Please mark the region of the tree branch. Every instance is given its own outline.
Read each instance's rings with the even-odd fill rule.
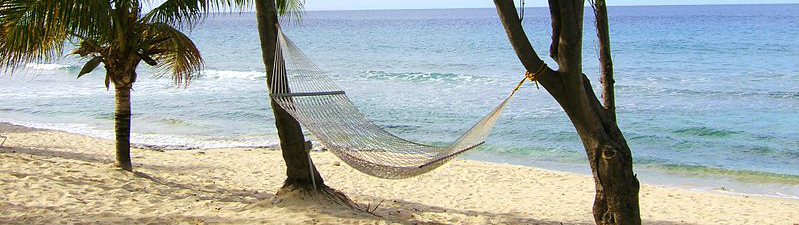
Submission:
[[[595,15],[597,34],[600,46],[599,48],[600,52],[601,76],[600,81],[602,85],[602,94],[603,104],[605,109],[613,122],[616,122],[615,104],[614,85],[615,81],[613,77],[613,66],[611,54],[609,32],[609,28],[607,10],[605,0],[591,0],[592,5]]]
[[[529,71],[534,71],[544,63],[537,54],[530,43],[523,29],[513,0],[493,0],[496,6],[501,20],[504,26],[510,41],[517,55],[524,66]]]
[[[557,5],[552,7],[558,7],[559,16],[553,18],[553,20],[558,20],[560,30],[559,35],[558,56],[557,60],[560,66],[559,71],[573,78],[575,82],[580,83],[582,79],[581,74],[582,64],[581,60],[582,44],[582,26],[583,4],[583,0],[572,0],[568,1],[558,1]]]
[[[558,49],[560,37],[561,24],[560,23],[560,13],[559,11],[558,0],[549,0],[549,6],[551,18],[552,34],[550,48],[550,58],[557,60],[558,56]]]

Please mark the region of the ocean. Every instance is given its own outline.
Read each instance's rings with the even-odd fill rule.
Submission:
[[[636,171],[643,182],[708,190],[743,192],[799,199],[799,95],[799,5],[773,5],[631,6],[609,8],[611,37],[616,76],[619,125],[633,151]],[[402,137],[424,143],[447,145],[506,97],[524,73],[493,8],[476,9],[384,10],[358,11],[308,11],[301,21],[282,25],[288,36],[346,91],[356,106],[377,124]],[[267,94],[254,13],[214,13],[190,33],[206,61],[205,71],[187,88],[176,88],[169,79],[152,79],[153,70],[142,63],[132,96],[134,143],[183,148],[204,148],[277,145],[276,132]],[[0,75],[0,121],[109,138],[113,137],[113,93],[103,86],[103,70],[75,79],[83,60],[70,56],[47,64],[31,64],[16,73]],[[546,91],[528,83],[514,97],[484,146],[465,154],[464,158],[533,166],[590,174],[582,144],[565,114]],[[557,64],[547,57],[551,34],[548,8],[528,8],[522,24],[539,55],[555,68]],[[583,56],[584,70],[599,94],[598,44],[593,27],[592,11],[586,10]]]

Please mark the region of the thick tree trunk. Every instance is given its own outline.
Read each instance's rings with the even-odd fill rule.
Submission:
[[[324,182],[322,178],[315,168],[309,161],[308,154],[305,150],[305,140],[299,123],[273,100],[271,100],[271,105],[275,118],[283,157],[286,163],[287,169],[286,173],[287,178],[282,189],[291,190],[296,189],[313,190],[315,184],[317,189],[325,187]],[[267,76],[267,85],[272,83],[273,75],[273,64],[275,56],[275,49],[277,37],[277,30],[279,23],[276,11],[274,0],[256,0],[255,3],[259,34],[262,52],[262,57],[266,68]],[[313,171],[313,180],[310,172]]]
[[[538,77],[539,81],[564,109],[577,131],[585,148],[594,177],[596,193],[593,211],[596,224],[641,224],[638,204],[638,195],[639,183],[632,170],[632,161],[631,152],[613,117],[614,112],[603,107],[595,95],[588,79],[581,70],[582,27],[584,0],[570,0],[564,1],[550,0],[550,11],[552,15],[553,41],[549,54],[558,62],[559,70],[546,69]],[[528,71],[537,71],[543,62],[531,46],[518,18],[513,0],[494,0],[500,18],[508,35],[509,39],[521,62]]]
[[[130,154],[130,138],[131,116],[131,108],[130,97],[131,85],[123,85],[125,86],[115,87],[115,97],[116,101],[115,108],[115,123],[116,145],[116,166],[117,166],[127,171],[132,171],[132,164]]]

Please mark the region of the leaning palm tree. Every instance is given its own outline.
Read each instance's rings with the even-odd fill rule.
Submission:
[[[342,193],[327,186],[318,171],[309,159],[309,155],[306,151],[305,141],[301,127],[297,120],[282,108],[274,100],[270,100],[280,141],[282,155],[286,164],[286,173],[287,177],[277,195],[287,195],[295,191],[305,195],[324,197],[335,202],[356,208],[354,203]],[[263,61],[266,68],[267,84],[271,84],[273,77],[274,61],[276,57],[276,49],[278,31],[280,24],[279,15],[285,20],[292,19],[301,19],[304,4],[304,0],[254,0]]]
[[[303,132],[299,123],[273,100],[270,100],[279,137],[282,154],[287,168],[286,173],[287,177],[283,186],[278,193],[287,192],[298,190],[305,193],[322,190],[325,194],[329,189],[324,183],[323,179],[309,159],[305,148]],[[267,84],[272,84],[275,53],[279,24],[278,16],[290,14],[301,15],[303,0],[254,0],[263,62],[266,68],[267,78]]]
[[[105,85],[108,89],[113,83],[116,98],[115,119],[116,147],[116,165],[124,170],[133,171],[130,156],[130,124],[131,116],[130,97],[131,89],[137,78],[136,67],[142,62],[160,69],[156,76],[171,75],[172,80],[177,86],[188,85],[195,74],[203,68],[203,61],[195,44],[177,28],[193,26],[201,18],[209,7],[219,6],[232,1],[212,1],[167,0],[146,13],[142,13],[143,3],[153,7],[152,2],[145,0],[1,0],[0,5],[0,66],[12,71],[28,63],[48,62],[64,54],[63,49],[67,42],[80,43],[71,53],[87,59],[78,76],[82,76],[92,71],[102,63],[106,69]]]
[[[275,119],[275,123],[278,133],[283,158],[286,164],[286,173],[287,177],[277,194],[278,196],[296,191],[306,195],[328,197],[336,202],[351,206],[355,206],[353,202],[342,193],[327,186],[311,161],[306,150],[304,135],[299,122],[278,105],[275,101],[271,99],[271,106]],[[274,61],[276,57],[276,49],[278,30],[280,26],[281,18],[285,20],[293,19],[300,20],[304,10],[304,0],[239,0],[234,2],[222,0],[216,2],[245,8],[251,4],[255,6],[257,22],[263,61],[266,71],[266,83],[270,84],[273,77]]]

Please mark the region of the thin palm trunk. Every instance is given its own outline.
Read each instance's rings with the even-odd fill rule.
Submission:
[[[131,110],[130,95],[131,87],[128,85],[115,88],[115,97],[116,101],[115,108],[115,122],[116,144],[116,165],[121,168],[128,171],[132,171],[132,166],[130,154],[130,138],[131,116]]]
[[[283,189],[293,190],[298,189],[310,190],[314,189],[314,181],[317,189],[325,187],[323,179],[314,167],[309,161],[308,154],[305,150],[304,136],[299,123],[289,114],[278,105],[274,100],[270,100],[274,115],[283,157],[287,167],[286,173],[287,177],[284,183]],[[266,68],[267,78],[267,84],[270,84],[273,77],[273,64],[275,57],[275,48],[277,40],[278,19],[274,0],[255,0],[257,20],[262,52],[262,57]],[[314,179],[310,178],[313,170]]]

